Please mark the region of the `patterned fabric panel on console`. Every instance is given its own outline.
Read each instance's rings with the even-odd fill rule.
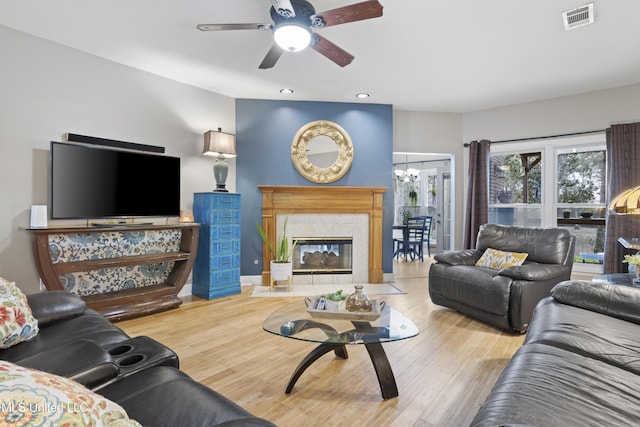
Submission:
[[[123,232],[119,231],[98,233],[58,234],[49,236],[49,246],[53,263],[112,258],[158,253],[175,252],[179,251],[181,236],[181,230],[142,230]],[[160,263],[128,266],[69,273],[60,276],[60,280],[67,290],[81,296],[116,291],[129,288],[155,285],[165,282],[173,268],[174,262]]]

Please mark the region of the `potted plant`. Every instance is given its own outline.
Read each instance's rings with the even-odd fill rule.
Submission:
[[[416,188],[412,187],[408,194],[412,206],[417,206],[418,198],[418,194],[415,189]]]
[[[256,226],[261,237],[268,250],[270,251],[272,258],[270,264],[271,280],[288,280],[292,273],[292,267],[291,256],[298,241],[294,241],[290,244],[286,234],[286,230],[288,218],[285,218],[282,237],[277,237],[274,246],[258,221],[256,222]]]

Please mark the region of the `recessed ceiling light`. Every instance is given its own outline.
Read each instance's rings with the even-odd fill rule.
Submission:
[[[355,95],[357,97],[355,98],[361,99],[365,99],[369,97],[370,95],[367,93],[359,93]]]
[[[294,91],[292,89],[286,88],[284,88],[280,90],[280,93],[288,95],[288,94],[292,94]]]

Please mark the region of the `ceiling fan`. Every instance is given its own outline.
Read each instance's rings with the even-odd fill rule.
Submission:
[[[273,23],[252,23],[200,24],[196,27],[202,31],[243,30],[272,30],[274,35],[274,42],[259,66],[260,69],[272,68],[285,50],[293,52],[302,50],[308,46],[342,67],[351,63],[355,57],[312,30],[362,20],[374,18],[382,16],[383,7],[378,0],[370,0],[318,13],[310,2],[305,0],[272,0],[270,12]]]

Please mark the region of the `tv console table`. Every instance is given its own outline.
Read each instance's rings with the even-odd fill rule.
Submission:
[[[197,251],[199,224],[173,224],[134,226],[31,228],[34,259],[39,274],[47,290],[66,290],[81,296],[88,306],[113,321],[126,319],[178,307],[182,302],[178,295],[191,272]]]

